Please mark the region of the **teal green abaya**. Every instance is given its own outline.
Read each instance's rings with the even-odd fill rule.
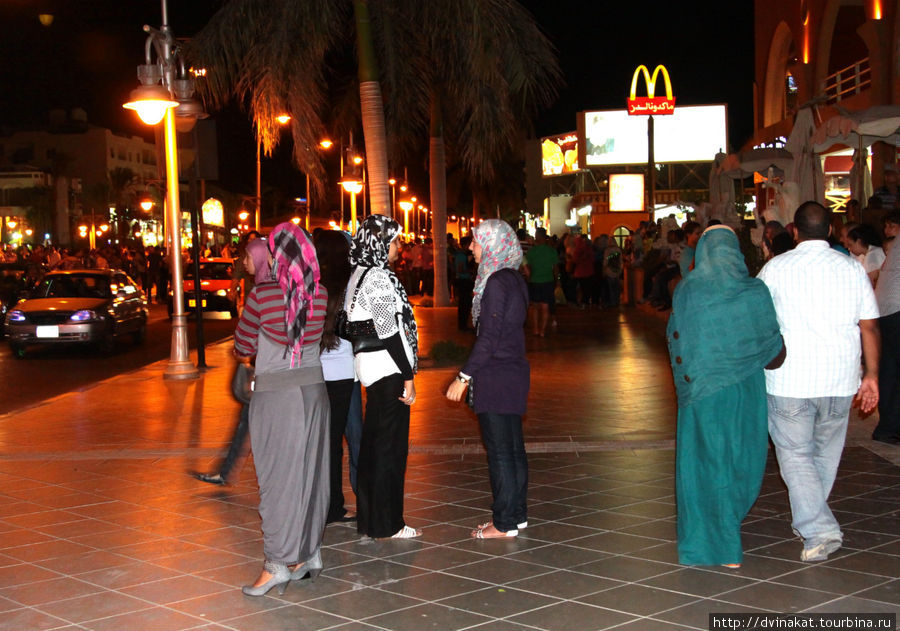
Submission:
[[[762,282],[749,276],[734,232],[718,226],[703,233],[696,250],[695,267],[676,287],[667,333],[671,363],[678,397],[676,472],[677,525],[679,562],[689,565],[710,565],[742,563],[740,524],[757,498],[765,467],[768,439],[764,367],[781,351],[782,342],[770,294]]]

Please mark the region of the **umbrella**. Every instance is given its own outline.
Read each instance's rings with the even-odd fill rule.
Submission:
[[[790,135],[787,140],[785,148],[794,157],[790,168],[786,174],[786,181],[797,183],[798,191],[798,196],[801,201],[813,200],[821,203],[824,202],[824,178],[820,158],[814,150],[811,138],[816,130],[811,107],[803,107],[798,112]]]
[[[843,144],[849,147],[858,148],[861,144],[864,148],[878,141],[896,145],[900,144],[900,105],[881,105],[854,112],[850,112],[839,108],[840,115],[829,118],[816,129],[812,139],[815,151],[821,152],[836,144]]]
[[[900,105],[879,105],[855,112],[851,112],[839,108],[840,115],[827,119],[816,129],[812,139],[815,151],[822,151],[836,144],[841,144],[857,149],[860,155],[864,155],[864,148],[878,141],[900,146]],[[856,182],[855,191],[865,191],[865,169],[856,168],[855,172]],[[866,198],[859,200],[864,202]]]

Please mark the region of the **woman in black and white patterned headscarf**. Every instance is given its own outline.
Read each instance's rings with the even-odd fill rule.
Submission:
[[[403,492],[408,446],[410,407],[415,400],[414,375],[416,371],[418,344],[415,318],[404,289],[388,265],[397,258],[400,227],[396,221],[381,215],[371,215],[362,222],[351,245],[350,262],[354,267],[347,289],[345,304],[349,322],[368,331],[368,344],[354,343],[356,375],[366,390],[366,411],[358,465],[358,532],[362,535],[377,538],[410,538],[419,536],[421,532],[406,525],[403,519]]]

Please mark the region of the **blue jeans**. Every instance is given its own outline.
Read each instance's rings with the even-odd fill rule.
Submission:
[[[350,406],[345,432],[345,435],[348,446],[349,456],[349,468],[351,487],[354,493],[357,494],[357,475],[360,446],[363,429],[363,416],[361,390],[361,382],[355,381],[351,395]]]
[[[522,419],[521,415],[489,413],[479,413],[478,418],[487,455],[490,481],[493,496],[492,513],[492,520],[496,529],[504,532],[518,528],[517,524],[527,520],[526,500],[528,477],[528,468],[522,429]]]
[[[843,541],[839,523],[826,503],[834,481],[843,449],[852,397],[791,398],[767,395],[769,432],[775,447],[781,475],[788,489],[791,508],[793,531],[804,539],[804,548],[808,549],[829,540]]]

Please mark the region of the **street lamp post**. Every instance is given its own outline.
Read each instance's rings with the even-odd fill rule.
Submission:
[[[404,213],[404,233],[408,235],[410,231],[409,228],[409,213],[413,208],[413,203],[408,200],[401,200],[398,204]]]
[[[260,232],[261,220],[261,205],[262,201],[261,192],[261,165],[262,139],[259,134],[257,129],[256,173],[256,200],[255,223],[255,230]],[[281,114],[274,118],[281,125],[285,125],[291,120],[291,116],[287,114]]]
[[[350,213],[349,232],[353,235],[358,227],[357,215],[356,197],[363,189],[362,181],[345,179],[342,183],[344,190],[350,193]]]
[[[166,0],[161,0],[162,25],[158,31],[145,24],[144,31],[149,33],[145,47],[146,63],[138,67],[138,77],[142,85],[132,92],[130,102],[123,107],[136,110],[143,121],[153,126],[164,120],[166,184],[166,210],[171,262],[173,303],[171,352],[169,362],[163,375],[165,379],[193,379],[199,377],[199,370],[190,362],[186,319],[184,311],[183,278],[181,251],[181,210],[180,206],[176,138],[176,116],[180,123],[192,126],[196,119],[203,116],[202,108],[193,97],[193,81],[187,77],[184,63],[168,23]],[[155,49],[157,60],[153,64],[151,54]]]

